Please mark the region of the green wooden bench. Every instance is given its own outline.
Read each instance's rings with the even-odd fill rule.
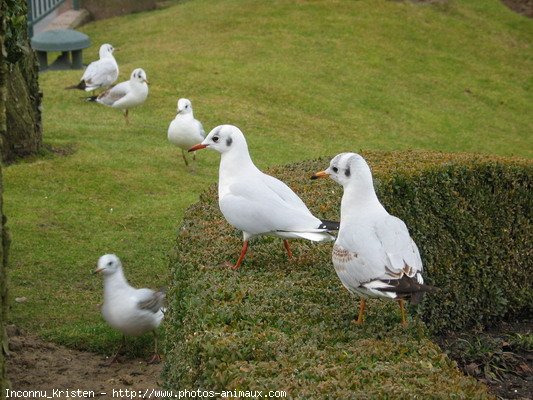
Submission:
[[[37,34],[31,38],[31,46],[36,52],[41,71],[48,69],[82,69],[83,65],[82,50],[90,46],[90,40],[88,36],[83,33],[70,29],[59,29],[46,31]],[[62,53],[49,67],[47,52],[60,52]]]

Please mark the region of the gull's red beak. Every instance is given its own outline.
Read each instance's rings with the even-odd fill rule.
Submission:
[[[320,171],[311,176],[311,179],[315,179],[322,178],[329,176],[329,175],[330,174],[325,171]]]
[[[208,147],[207,145],[203,144],[200,143],[200,144],[195,145],[188,149],[188,152],[192,152],[198,150],[204,149],[204,148]]]

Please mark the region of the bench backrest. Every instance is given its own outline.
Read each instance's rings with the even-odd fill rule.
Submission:
[[[28,30],[30,39],[33,35],[33,26],[44,18],[51,13],[62,4],[67,0],[27,0],[28,12]],[[72,0],[72,6],[74,10],[79,10],[79,0]]]

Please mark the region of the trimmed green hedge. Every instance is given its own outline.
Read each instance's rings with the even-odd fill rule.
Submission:
[[[361,327],[350,324],[357,312],[355,299],[342,287],[331,265],[331,244],[316,244],[304,241],[293,241],[294,260],[288,261],[279,238],[263,238],[253,241],[247,257],[239,272],[227,270],[220,265],[237,257],[241,246],[241,235],[226,223],[218,208],[214,185],[187,211],[172,258],[173,285],[169,293],[170,310],[166,320],[167,358],[164,375],[167,387],[256,390],[286,390],[291,398],[377,398],[434,397],[447,393],[450,398],[478,398],[486,396],[485,388],[474,380],[464,376],[428,337],[426,325],[415,318],[407,329],[401,327],[396,303],[378,300],[370,301],[365,325]],[[378,194],[389,211],[405,220],[422,253],[427,281],[440,287],[442,291],[428,296],[417,310],[433,332],[478,324],[531,311],[532,288],[525,276],[530,275],[531,209],[532,164],[528,161],[421,152],[364,152],[376,178]],[[274,168],[269,172],[288,183],[318,217],[338,219],[342,188],[329,180],[310,181],[309,176],[329,165],[329,158]]]

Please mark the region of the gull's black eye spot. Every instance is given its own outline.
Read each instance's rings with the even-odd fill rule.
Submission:
[[[109,266],[110,266],[114,263],[111,261],[110,261],[106,264]]]
[[[332,170],[335,174],[336,173],[338,172],[338,168],[337,167],[333,167]]]
[[[346,177],[350,177],[351,173],[350,168],[347,168],[345,171],[345,175]]]
[[[226,144],[228,147],[231,146],[232,142],[233,141],[231,137],[228,137],[226,140]]]
[[[215,136],[212,138],[213,142],[217,143],[219,139],[219,137],[217,136]]]

